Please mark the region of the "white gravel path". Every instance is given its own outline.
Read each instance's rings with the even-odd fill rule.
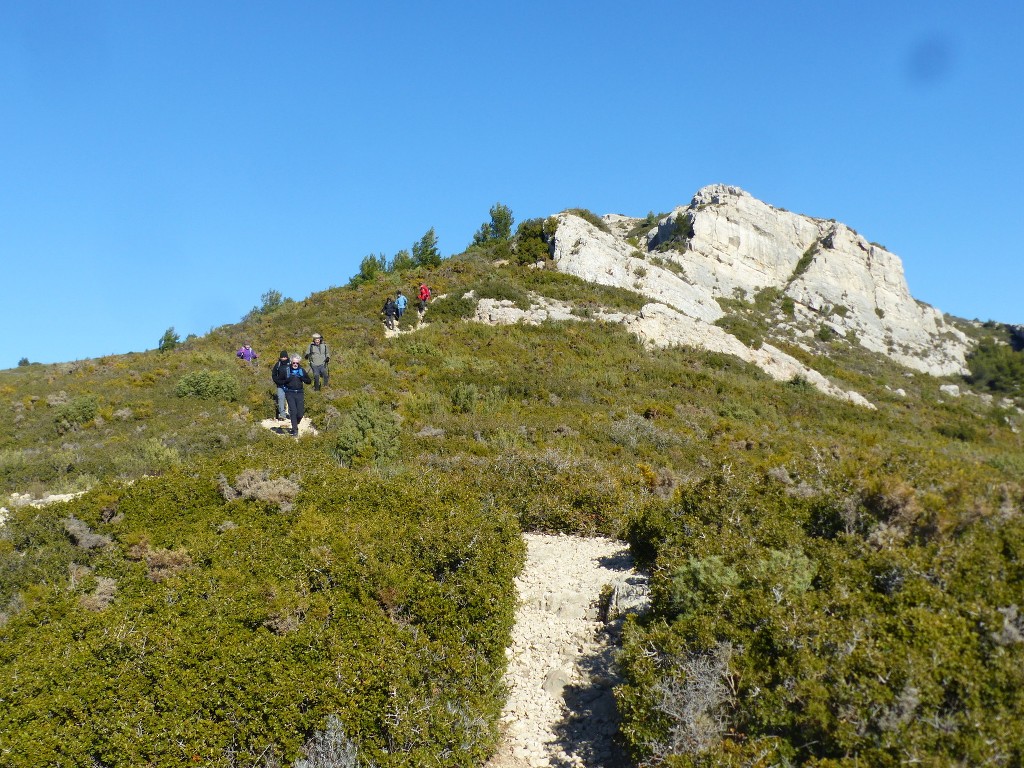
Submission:
[[[487,768],[540,768],[544,766],[599,768],[619,768],[630,764],[617,740],[618,720],[611,688],[618,682],[613,664],[623,614],[645,608],[647,597],[646,577],[635,572],[626,544],[609,539],[525,534],[528,549],[527,564],[516,582],[520,599],[505,680],[510,692],[502,718],[507,737]],[[611,585],[610,611],[600,609],[598,604],[603,586]]]

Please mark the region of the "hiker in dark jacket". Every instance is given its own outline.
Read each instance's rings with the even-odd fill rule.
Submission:
[[[288,351],[282,350],[277,361],[273,367],[271,372],[272,380],[277,387],[277,396],[276,417],[278,421],[287,419],[286,399],[285,390],[283,385],[277,383],[279,375],[285,375],[289,369],[290,365]]]
[[[309,346],[305,356],[310,365],[315,391],[319,391],[322,379],[324,388],[328,383],[329,372],[328,367],[330,359],[328,347],[323,341],[321,334],[313,333],[312,342]]]
[[[392,298],[388,296],[381,311],[384,316],[384,321],[386,326],[389,330],[393,330],[398,316],[398,310],[396,305]]]
[[[285,395],[290,415],[292,436],[298,436],[298,426],[304,415],[304,392],[303,385],[313,383],[308,373],[301,368],[301,356],[297,355],[292,355],[288,369],[275,375],[274,382],[285,389]]]

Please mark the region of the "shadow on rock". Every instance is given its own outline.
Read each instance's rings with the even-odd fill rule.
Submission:
[[[620,721],[612,689],[620,680],[615,670],[614,660],[620,629],[618,621],[601,630],[607,645],[602,644],[578,660],[577,667],[587,681],[583,684],[567,685],[561,690],[567,712],[563,720],[553,728],[558,746],[550,756],[551,765],[561,768],[628,768],[633,765],[620,738]]]

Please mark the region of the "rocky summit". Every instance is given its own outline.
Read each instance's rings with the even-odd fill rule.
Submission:
[[[772,327],[776,336],[796,343],[822,332],[842,335],[909,368],[937,376],[963,373],[970,343],[963,333],[944,321],[942,312],[911,297],[900,259],[880,245],[872,243],[844,224],[794,213],[768,205],[735,186],[713,185],[700,189],[687,206],[679,206],[648,229],[637,231],[644,220],[613,214],[603,216],[604,228],[571,212],[560,213],[552,252],[557,269],[594,282],[637,290],[653,300],[641,315],[653,319],[645,336],[652,344],[688,344],[742,356],[777,378],[792,375],[803,366],[768,343],[759,349],[737,350],[736,339],[714,324],[726,314],[719,299],[751,298],[769,288],[787,299],[787,312],[779,312]]]

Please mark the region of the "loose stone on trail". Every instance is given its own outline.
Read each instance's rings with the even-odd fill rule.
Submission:
[[[509,665],[505,678],[510,694],[502,716],[506,738],[486,768],[543,768],[547,766],[590,768],[623,768],[630,763],[617,737],[619,724],[612,691],[619,679],[613,663],[624,615],[645,610],[648,602],[647,577],[635,571],[626,544],[611,539],[526,534],[527,564],[516,581],[520,602],[508,655]],[[603,587],[610,586],[608,605],[598,605]]]

